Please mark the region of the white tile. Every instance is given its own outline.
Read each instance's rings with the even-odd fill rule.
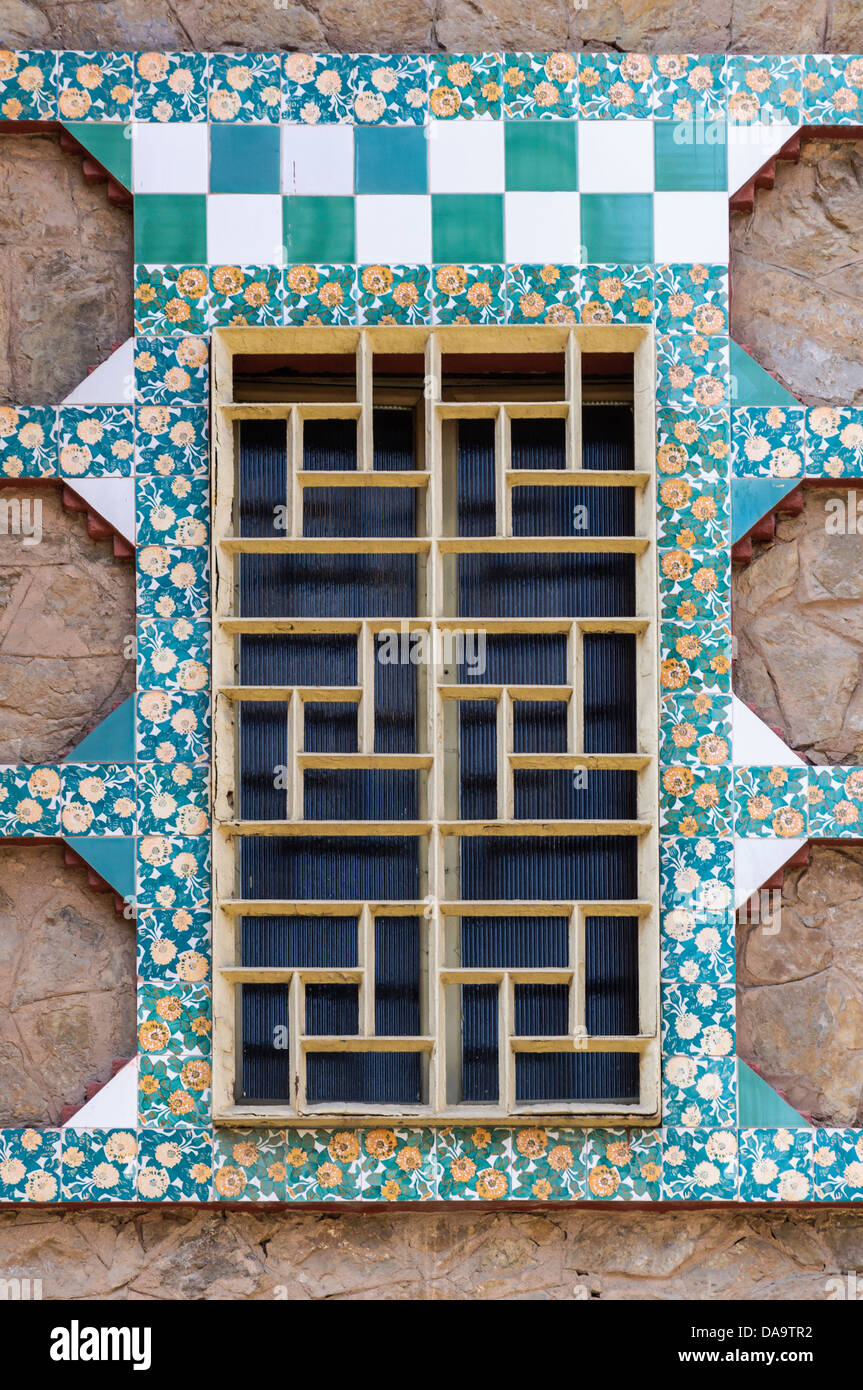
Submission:
[[[653,192],[654,182],[653,122],[648,120],[583,120],[578,122],[578,184],[580,191],[593,193],[620,192]]]
[[[134,338],[130,337],[76,387],[61,403],[65,405],[105,404],[123,404],[131,402],[134,397]]]
[[[727,161],[729,193],[736,193],[766,163],[773,157],[790,138],[798,132],[799,127],[786,122],[766,123],[757,122],[750,125],[738,125],[729,123],[727,127]]]
[[[559,262],[569,264],[579,263],[581,255],[579,194],[572,192],[513,192],[505,194],[505,258],[507,262],[523,262],[532,263]]]
[[[434,121],[425,128],[429,145],[429,185],[431,193],[478,192],[502,192],[505,186],[504,121],[487,122],[470,120]]]
[[[206,123],[178,123],[165,124],[155,123],[136,123],[131,127],[133,143],[133,191],[137,193],[171,193],[176,192],[203,193],[208,191],[208,127]]]
[[[100,477],[91,479],[81,478],[64,478],[63,483],[84,500],[88,506],[133,545],[136,537],[135,500],[135,480],[131,478]]]
[[[431,198],[424,195],[361,195],[356,198],[356,254],[358,263],[392,263],[409,264],[429,262],[431,258]]]
[[[717,264],[727,264],[729,260],[729,218],[727,193],[720,192],[657,192],[654,196],[654,258],[657,263],[672,262],[697,262]]]
[[[732,694],[732,760],[735,766],[759,765],[763,766],[806,767],[805,761],[797,754],[737,696]]]
[[[207,202],[207,259],[210,264],[243,264],[260,265],[283,264],[282,198],[277,194],[257,195],[209,195]]]
[[[285,194],[300,194],[351,195],[354,191],[354,134],[352,126],[334,124],[315,126],[282,125],[282,189]]]

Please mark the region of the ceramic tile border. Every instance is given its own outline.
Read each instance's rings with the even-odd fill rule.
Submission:
[[[137,266],[134,386],[86,407],[0,408],[0,473],[9,478],[53,478],[93,489],[135,487],[139,544],[136,742],[126,761],[0,768],[0,834],[74,836],[77,846],[136,845],[138,947],[138,1125],[106,1129],[0,1130],[0,1201],[197,1201],[850,1201],[863,1199],[863,1140],[858,1130],[739,1128],[734,1031],[734,838],[855,837],[863,806],[863,768],[733,767],[730,736],[729,502],[732,478],[863,477],[863,412],[734,404],[727,332],[727,264],[678,260],[424,265],[403,256],[404,263],[164,264]],[[209,1121],[208,602],[208,334],[220,322],[455,322],[654,323],[658,362],[657,500],[660,538],[663,831],[661,840],[664,1022],[664,1129],[213,1130]],[[756,169],[798,124],[853,124],[863,86],[863,56],[778,57],[584,54],[386,55],[25,53],[0,52],[0,121],[79,121],[216,126],[437,126],[453,119],[621,122],[621,140],[644,124],[691,120],[694,143],[707,150],[706,122],[752,129]]]

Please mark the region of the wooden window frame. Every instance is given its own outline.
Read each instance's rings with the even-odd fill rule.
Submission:
[[[213,495],[212,499],[214,1120],[220,1124],[308,1126],[401,1120],[412,1123],[656,1124],[660,1116],[658,796],[658,601],[655,523],[655,355],[652,329],[635,326],[304,327],[216,329],[212,336]],[[569,684],[554,693],[569,703],[567,754],[512,753],[512,698],[550,698],[551,687],[458,686],[445,682],[439,662],[429,665],[424,752],[410,756],[374,753],[374,632],[399,626],[399,619],[255,619],[235,616],[235,555],[243,554],[408,551],[424,558],[425,614],[408,620],[408,629],[568,632]],[[464,619],[447,614],[444,587],[446,557],[459,552],[543,551],[622,551],[635,555],[637,617],[617,619]],[[464,902],[446,892],[459,835],[528,835],[620,834],[638,837],[638,901],[552,903]],[[419,836],[427,890],[422,902],[244,901],[237,896],[237,838],[247,834],[298,836]],[[583,754],[578,674],[583,634],[622,631],[636,635],[638,754]],[[234,676],[238,633],[357,633],[359,683],[357,689],[239,687]],[[584,1028],[584,935],[587,916],[627,915],[639,919],[639,1032],[632,1037],[589,1037]],[[306,822],[301,815],[303,767],[420,768],[425,782],[423,816],[415,822]],[[638,774],[638,818],[632,822],[528,821],[513,819],[514,769],[633,768]],[[498,702],[498,819],[492,822],[447,820],[444,790],[444,706],[459,696]],[[309,1051],[421,1051],[427,1059],[427,1105],[309,1104],[305,1099],[305,1060]],[[447,926],[462,916],[539,914],[568,917],[570,946],[569,969],[464,969],[447,963]],[[423,489],[425,534],[402,540],[302,538],[302,488],[308,485],[416,487]],[[512,537],[511,494],[518,484],[633,486],[635,493],[635,537]],[[636,1104],[582,1101],[515,1103],[515,1056],[518,1051],[636,1051],[640,1059],[640,1101]],[[355,915],[358,919],[358,964],[354,970],[240,967],[237,932],[243,915]],[[481,417],[495,419],[498,536],[460,539],[443,533],[442,460],[446,421]],[[237,1102],[239,986],[248,983],[288,984],[294,1104]],[[243,699],[278,699],[288,702],[288,820],[257,822],[237,820],[235,711]],[[499,1103],[447,1103],[447,1057],[453,1053],[445,1002],[446,988],[466,983],[499,983]],[[580,469],[583,354],[632,354],[635,469],[616,473]],[[235,455],[239,420],[284,419],[288,462],[287,529],[283,538],[242,538],[234,533]],[[374,920],[379,915],[420,918],[424,964],[423,1036],[400,1038],[374,1036]],[[355,354],[357,397],[354,402],[236,402],[233,397],[233,358],[247,354]],[[373,472],[372,417],[375,354],[424,355],[424,430],[415,472]],[[565,400],[441,400],[442,354],[564,353]],[[566,421],[566,469],[522,475],[510,468],[508,421],[515,416],[545,418],[552,414]],[[353,981],[359,988],[359,1034],[348,1038],[304,1038],[301,1029],[304,984]],[[572,983],[568,1037],[512,1037],[514,987],[519,982]],[[312,418],[355,418],[358,422],[357,471],[300,475],[303,420]],[[358,702],[358,753],[303,754],[302,717],[304,702],[349,699]]]

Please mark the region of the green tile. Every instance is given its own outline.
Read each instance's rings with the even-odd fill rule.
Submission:
[[[278,193],[280,189],[280,128],[272,125],[216,124],[210,128],[210,191],[214,193]]]
[[[101,122],[62,122],[65,127],[121,185],[129,191],[132,187],[131,156],[132,146],[130,125],[105,121]]]
[[[433,258],[436,263],[473,263],[486,264],[503,262],[504,256],[504,202],[502,194],[434,194],[432,198],[432,218]]]
[[[590,263],[613,264],[633,264],[653,261],[653,217],[652,194],[619,194],[582,194],[580,201],[582,241],[586,249],[586,260]]]
[[[284,198],[284,231],[288,262],[329,263],[351,263],[355,260],[354,213],[354,198],[349,196],[289,196]]]
[[[206,196],[202,194],[138,194],[135,199],[134,222],[135,261],[139,264],[189,264],[206,262]]]
[[[689,121],[657,121],[654,125],[655,159],[655,188],[659,191],[700,191],[725,190],[727,186],[726,161],[726,125],[724,121],[699,122]]]
[[[505,121],[505,184],[507,191],[565,191],[577,189],[577,123],[573,121],[528,120]]]
[[[359,127],[355,127],[355,191],[359,194],[422,194],[427,192],[428,185],[427,164],[427,141],[424,128],[415,126],[395,127]]]

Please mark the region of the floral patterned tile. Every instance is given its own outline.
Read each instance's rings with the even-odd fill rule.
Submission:
[[[174,690],[193,694],[209,689],[209,623],[185,619],[165,620],[157,618],[145,618],[139,624],[137,640],[137,685],[140,690]]]
[[[210,699],[206,694],[191,695],[162,691],[139,693],[137,697],[137,734],[136,749],[139,762],[157,762],[167,766],[181,762],[192,763],[209,763]]]
[[[60,1130],[0,1129],[0,1201],[23,1202],[49,1202],[57,1200],[60,1190]]]
[[[805,124],[856,124],[860,122],[863,105],[863,56],[842,54],[805,54],[803,58],[802,97],[802,119]]]
[[[606,118],[647,117],[651,115],[653,83],[652,58],[643,54],[596,53],[579,55],[579,70],[580,114],[582,118],[600,117]]]
[[[501,54],[492,53],[474,54],[452,54],[436,53],[429,56],[429,114],[434,119],[500,118],[502,109],[503,85],[503,59]]]
[[[143,980],[168,984],[190,984],[207,982],[210,970],[210,932],[211,920],[209,912],[190,911],[184,907],[167,910],[146,906],[138,913],[136,922],[138,974]]]
[[[58,467],[56,440],[56,410],[52,407],[16,407],[0,404],[0,477],[48,477],[57,475]]]
[[[531,118],[576,117],[578,109],[577,55],[566,52],[534,53],[521,52],[504,54],[502,72],[504,101],[503,114],[508,118],[526,117]]]
[[[359,323],[364,324],[426,324],[430,322],[429,281],[430,272],[428,266],[382,265],[364,265],[357,268],[357,286],[359,310]]]
[[[793,478],[802,475],[805,469],[806,449],[805,413],[804,407],[772,407],[739,408],[732,411],[732,470],[735,476]]]
[[[731,54],[726,59],[726,76],[728,92],[727,113],[729,121],[736,124],[750,124],[754,122],[786,121],[793,123],[800,121],[802,94],[801,58],[794,56],[747,56]]]
[[[132,1201],[136,1200],[137,1138],[135,1133],[121,1129],[87,1130],[65,1129],[62,1138],[62,1176],[61,1201]]]
[[[346,122],[351,119],[351,106],[348,80],[350,61],[348,55],[335,53],[323,54],[289,53],[283,57],[283,86],[282,105],[283,119],[289,123],[314,125],[320,123]]]
[[[56,70],[57,54],[51,51],[35,50],[12,51],[3,49],[0,53],[0,119],[13,121],[44,120],[55,118],[57,111],[57,87]]]
[[[59,54],[57,76],[59,117],[69,121],[125,121],[131,118],[133,91],[133,54],[128,52],[85,51],[64,51]]]
[[[202,766],[194,767],[185,763],[175,763],[165,766],[160,763],[145,763],[138,766],[138,821],[140,834],[157,833],[190,836],[205,835],[209,828],[209,769]]]
[[[202,911],[208,909],[210,898],[209,863],[209,844],[206,837],[172,838],[154,833],[140,837],[138,844],[138,893],[139,912],[149,905],[165,909],[185,908],[190,911]]]
[[[725,116],[725,58],[723,54],[667,54],[654,57],[654,114],[657,119],[689,120],[694,119],[707,120]]]
[[[210,266],[210,322],[213,326],[236,325],[281,325],[283,316],[283,281],[281,267],[274,264],[266,266]]]
[[[768,767],[739,767],[734,769],[735,834],[742,837],[763,836],[774,838],[792,838],[807,835],[807,768]]]
[[[61,769],[62,793],[61,826],[70,835],[133,836],[136,832],[136,786],[135,767],[127,765],[80,765],[66,764]]]
[[[285,268],[285,321],[289,324],[307,323],[318,324],[351,325],[357,323],[357,292],[355,268],[351,265],[293,264]]]
[[[207,120],[207,54],[194,52],[139,52],[135,58],[135,88],[134,115],[137,120],[165,122],[177,121],[190,122]]]
[[[437,1133],[438,1196],[443,1200],[499,1200],[507,1198],[511,1191],[511,1171],[512,1132],[508,1129],[477,1126],[472,1128],[441,1128]]]
[[[719,766],[729,761],[731,756],[731,697],[702,691],[693,694],[667,695],[662,698],[660,729],[660,761],[667,763],[684,761],[703,766]]]
[[[208,617],[210,602],[209,559],[207,550],[150,544],[139,547],[136,553],[136,576],[137,612],[140,620],[148,616],[160,618],[180,617],[197,620]]]
[[[679,476],[661,480],[658,489],[657,540],[659,545],[702,549],[723,548],[729,544],[730,533],[729,491],[726,479],[689,478]]]
[[[863,409],[822,407],[809,408],[806,412],[805,434],[807,449],[806,472],[809,477],[863,477]]]
[[[379,124],[425,124],[428,108],[428,83],[427,58],[421,54],[352,54],[348,74],[352,118],[358,125]]]
[[[833,767],[808,767],[808,816],[809,834],[814,837],[835,838],[849,837],[859,838],[863,821],[863,769],[856,767]]]
[[[284,1201],[286,1197],[286,1135],[283,1130],[249,1129],[215,1129],[213,1137],[213,1186],[216,1199],[226,1201]]]
[[[205,334],[208,324],[209,292],[208,268],[204,266],[171,266],[136,264],[134,275],[134,322],[136,334],[173,333],[180,330],[192,335]]]
[[[583,267],[581,278],[581,300],[579,318],[583,324],[625,323],[649,323],[653,315],[653,269],[648,266],[632,266],[589,264]]]
[[[391,1129],[381,1128],[363,1131],[360,1136],[362,1176],[362,1196],[365,1200],[395,1202],[433,1200],[437,1194],[437,1169],[435,1159],[435,1130],[426,1127],[413,1129]]]
[[[734,1201],[737,1195],[738,1161],[738,1142],[736,1133],[728,1129],[709,1130],[702,1128],[691,1129],[669,1127],[664,1132],[662,1197],[670,1201]]]
[[[709,770],[681,765],[670,765],[661,771],[661,823],[665,834],[691,836],[719,836],[731,833],[731,775],[729,767],[718,767]]]
[[[359,1132],[352,1130],[302,1130],[288,1129],[285,1134],[287,1175],[286,1196],[289,1201],[325,1201],[356,1200],[361,1194],[363,1157],[361,1153]]]
[[[207,401],[209,392],[209,345],[206,337],[185,334],[148,337],[140,336],[136,339],[135,354],[135,401],[142,404],[174,405],[203,404]]]
[[[716,1059],[733,1056],[735,1044],[735,985],[733,980],[729,982],[665,982],[662,987],[662,1021],[663,1055],[683,1055]]]
[[[689,409],[685,410],[664,408],[658,412],[657,471],[665,477],[687,476],[691,482],[696,476],[715,481],[728,480],[730,448],[730,416],[726,411]]]
[[[133,431],[133,413],[131,407],[117,406],[91,406],[87,407],[62,407],[58,413],[59,468],[61,476],[74,477],[131,476],[134,452]]]
[[[139,1134],[139,1155],[136,1185],[138,1198],[144,1201],[167,1201],[210,1200],[212,1172],[212,1132],[208,1129],[179,1129],[173,1130],[142,1130]]]
[[[736,1063],[735,1057],[703,1058],[679,1055],[672,1055],[663,1061],[663,1117],[666,1124],[686,1129],[713,1128],[735,1128],[737,1117]]]
[[[677,548],[659,551],[660,577],[660,615],[663,621],[673,621],[689,625],[715,621],[730,623],[730,556],[728,551],[699,551]]]
[[[151,983],[143,983],[139,985],[137,1001],[138,1041],[140,1050],[148,1055],[169,1052],[181,1053],[194,1052],[207,1057],[210,1053],[211,1019],[211,993],[207,985],[178,985],[167,987]]]
[[[664,837],[662,841],[660,879],[662,908],[667,911],[679,909],[707,915],[733,913],[733,846],[730,839],[701,838],[683,839]]]
[[[659,1199],[662,1164],[661,1133],[657,1130],[608,1128],[587,1130],[584,1154],[588,1195],[594,1199],[606,1201],[634,1200],[639,1201],[655,1200]]]
[[[438,265],[433,268],[433,319],[436,324],[473,324],[500,323],[505,321],[504,270],[503,265]]]
[[[660,685],[663,692],[685,691],[694,694],[701,690],[712,690],[727,693],[731,690],[732,641],[730,629],[725,623],[719,622],[697,628],[689,628],[666,622],[661,626]]]
[[[820,1128],[815,1130],[813,1141],[813,1165],[814,1197],[820,1201],[863,1201],[863,1133],[858,1129],[830,1129]]]
[[[573,324],[577,323],[581,292],[581,272],[576,265],[541,265],[513,264],[506,267],[506,319],[510,324],[528,324],[540,322],[556,324]]]
[[[209,1124],[211,1112],[211,1065],[209,1060],[196,1054],[167,1053],[159,1056],[143,1056],[139,1057],[138,1096],[139,1123],[143,1126],[163,1127],[169,1129],[186,1124],[200,1127]]]
[[[0,766],[0,834],[11,837],[34,836],[57,836],[60,832],[61,777],[59,768],[47,766]]]
[[[281,105],[282,54],[277,52],[231,53],[211,53],[209,63],[209,89],[208,112],[212,122],[247,122],[276,123],[280,121]]]
[[[806,1201],[812,1197],[812,1164],[814,1129],[793,1129],[742,1129],[739,1136],[740,1198],[746,1201]]]
[[[161,544],[202,549],[207,545],[209,534],[209,491],[207,478],[191,477],[184,473],[166,477],[146,476],[139,478],[136,486],[137,534],[138,544]]]
[[[729,346],[727,337],[716,335],[708,337],[699,333],[681,334],[676,332],[657,335],[657,401],[662,406],[713,408],[726,406],[729,394]]]
[[[656,267],[655,293],[657,304],[656,325],[658,334],[684,333],[707,337],[728,334],[728,267],[718,266],[667,264]]]
[[[579,1200],[586,1196],[584,1159],[585,1147],[585,1131],[577,1129],[546,1129],[537,1127],[515,1128],[512,1132],[512,1198],[536,1201]]]
[[[146,405],[137,409],[136,464],[136,475],[157,474],[164,478],[177,474],[187,474],[201,478],[209,477],[208,414],[206,406],[176,406]]]
[[[662,979],[669,982],[695,983],[702,980],[709,983],[726,982],[734,978],[735,960],[735,930],[733,913],[729,907],[712,910],[708,908],[671,907],[661,913]],[[730,886],[722,884],[721,888],[727,888],[730,900]]]

